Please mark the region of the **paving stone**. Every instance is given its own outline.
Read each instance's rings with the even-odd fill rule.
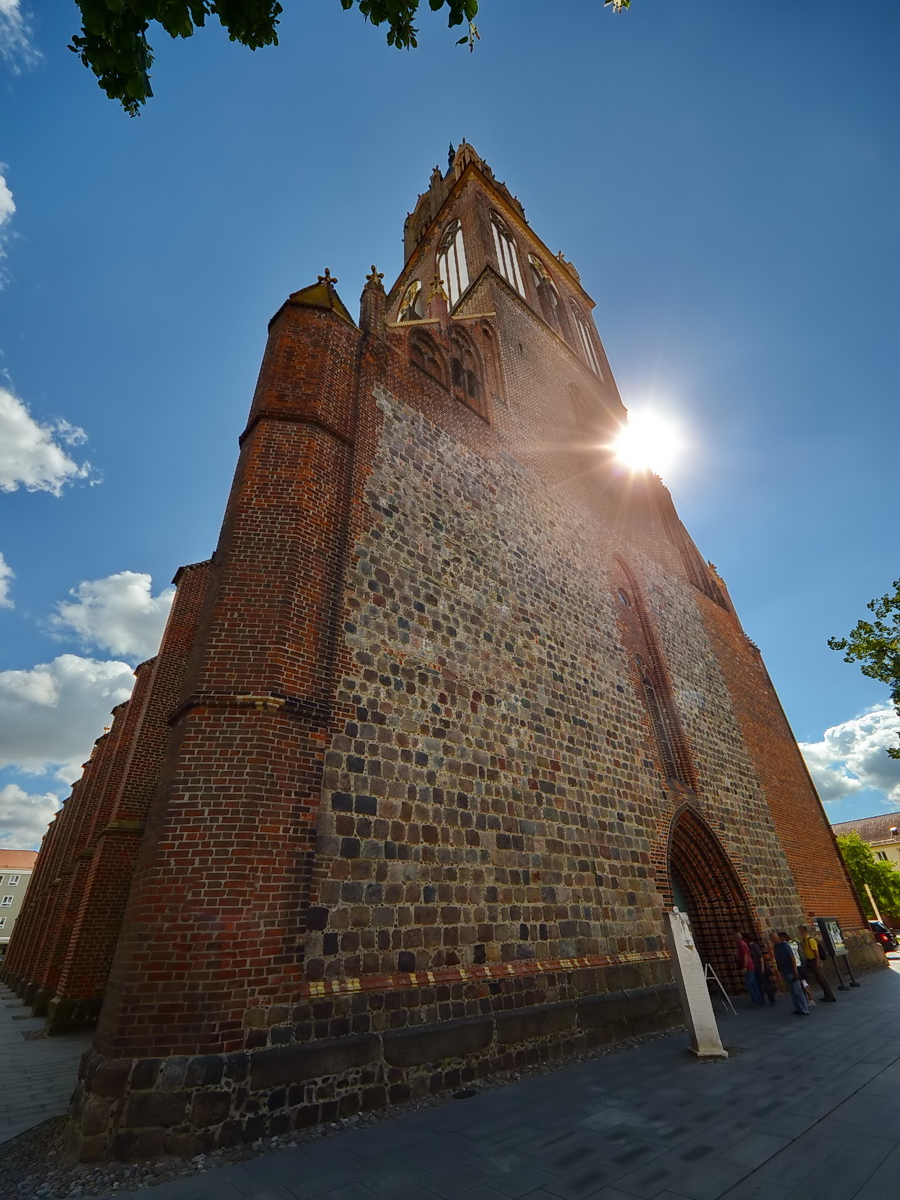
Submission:
[[[746,1175],[746,1168],[711,1160],[684,1174],[674,1183],[670,1185],[670,1190],[687,1200],[716,1200],[725,1194]]]
[[[755,1168],[773,1157],[787,1145],[790,1139],[761,1133],[752,1133],[747,1137],[720,1151],[717,1156],[721,1161],[749,1168]]]
[[[433,1195],[447,1198],[456,1196],[462,1193],[468,1194],[468,1190],[476,1186],[490,1181],[490,1177],[482,1170],[467,1165],[458,1169],[447,1169],[436,1174],[420,1173],[419,1178]]]
[[[682,1178],[686,1172],[683,1165],[664,1156],[637,1170],[625,1175],[616,1181],[615,1187],[634,1196],[649,1200],[668,1189]]]

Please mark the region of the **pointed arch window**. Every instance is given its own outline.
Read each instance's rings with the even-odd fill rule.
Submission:
[[[572,305],[572,314],[575,326],[578,332],[579,343],[588,366],[602,379],[603,377],[595,347],[593,337],[587,321],[578,308]]]
[[[445,230],[440,242],[438,252],[438,273],[446,288],[450,309],[454,307],[469,284],[465,250],[461,225],[459,220],[453,220]]]
[[[560,300],[556,289],[544,264],[533,255],[528,255],[528,262],[537,293],[542,315],[547,323],[560,334],[564,334]]]
[[[643,599],[634,576],[623,560],[617,558],[619,579],[615,586],[619,607],[620,625],[624,634],[624,643],[632,659],[640,685],[640,694],[648,714],[661,765],[667,780],[689,791],[696,791],[696,785],[690,752],[662,659]]]
[[[483,417],[485,416],[483,374],[481,360],[468,338],[457,330],[451,338],[450,351],[450,372],[453,395]]]
[[[423,290],[421,280],[413,280],[406,289],[400,304],[398,321],[402,322],[422,319],[425,315]]]
[[[491,214],[491,221],[494,243],[500,272],[503,276],[524,298],[525,292],[520,269],[518,255],[515,242],[511,233],[505,223],[497,214]]]
[[[410,360],[432,378],[446,388],[448,383],[446,360],[444,352],[431,336],[419,326],[411,331],[409,339]]]
[[[652,669],[641,655],[636,655],[635,660],[640,676],[645,701],[650,717],[667,779],[680,779],[676,753],[666,716],[665,706],[654,679]]]

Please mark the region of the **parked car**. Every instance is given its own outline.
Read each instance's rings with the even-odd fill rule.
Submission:
[[[885,926],[883,922],[871,919],[868,923],[877,941],[879,941],[885,952],[897,950],[900,946],[894,934]]]

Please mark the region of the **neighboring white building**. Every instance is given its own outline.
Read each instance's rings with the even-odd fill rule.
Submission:
[[[32,876],[37,852],[28,850],[14,850],[0,849],[0,959],[4,955],[17,917],[21,909],[25,893]]]
[[[896,868],[900,868],[900,811],[832,824],[832,828],[836,836],[846,835],[855,832],[870,846],[877,862],[887,861]]]

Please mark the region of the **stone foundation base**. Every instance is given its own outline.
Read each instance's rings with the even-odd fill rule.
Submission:
[[[651,986],[440,1023],[279,1046],[271,1045],[249,1052],[162,1059],[112,1060],[90,1050],[85,1056],[71,1109],[74,1150],[83,1162],[112,1157],[133,1160],[166,1154],[189,1156],[215,1148],[275,1135],[464,1085],[490,1074],[561,1059],[576,1053],[677,1026],[683,1021],[675,984],[662,982]]]
[[[72,1031],[90,1028],[96,1025],[102,1005],[102,997],[83,999],[71,999],[58,996],[54,996],[45,1009],[47,1018],[45,1025],[46,1032],[52,1036]]]

